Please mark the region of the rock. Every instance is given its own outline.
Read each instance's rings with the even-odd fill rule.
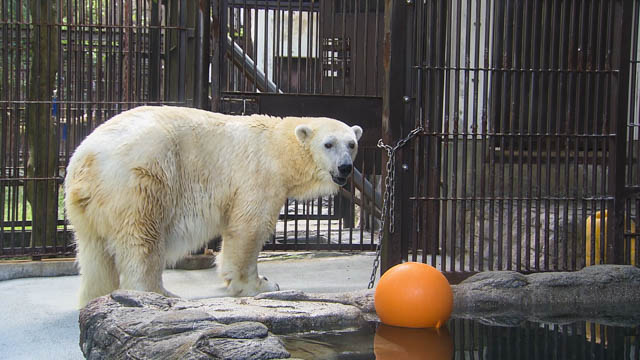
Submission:
[[[374,308],[374,290],[329,294],[309,294],[292,290],[260,294],[253,298],[215,298],[196,300],[169,298],[153,293],[129,291],[118,291],[93,301],[80,311],[80,347],[88,359],[112,358],[122,359],[178,358],[183,359],[271,359],[288,357],[289,353],[278,336],[323,331],[360,328],[372,321],[377,321]],[[452,287],[454,295],[454,318],[469,318],[493,325],[517,326],[524,321],[563,323],[586,320],[605,325],[624,326],[637,326],[640,322],[640,269],[632,266],[601,265],[589,267],[577,272],[538,273],[526,276],[512,271],[501,271],[480,273]]]
[[[299,292],[280,292],[265,294],[255,298],[214,298],[195,301],[164,297],[158,294],[132,291],[118,291],[97,299],[80,311],[80,345],[85,357],[92,359],[104,358],[125,359],[136,359],[160,357],[194,359],[263,359],[284,358],[289,356],[281,341],[272,333],[281,334],[306,332],[314,329],[331,330],[361,326],[369,320],[356,304],[360,305],[363,309],[372,308],[372,304],[366,304],[368,296],[372,299],[373,292],[331,295],[309,295]]]
[[[640,323],[640,313],[634,310],[640,306],[640,268],[620,265],[599,265],[585,268],[575,272],[560,272],[538,273],[525,276],[516,272],[506,271],[486,272],[474,275],[453,288],[454,296],[454,314],[458,317],[476,318],[481,317],[491,324],[509,324],[516,320],[549,321],[557,322],[564,319],[579,320],[590,320],[605,324],[619,325]]]
[[[217,321],[207,311],[196,308],[175,308],[176,299],[169,299],[153,293],[118,291],[109,296],[100,297],[80,311],[80,346],[85,357],[89,359],[154,359],[158,358],[175,359],[268,359],[288,358],[289,355],[279,338],[269,333],[266,326],[258,322],[237,322],[230,324],[223,324]]]
[[[293,301],[310,301],[336,303],[347,305],[351,305],[356,307],[365,313],[371,313],[376,311],[373,303],[373,299],[375,291],[372,289],[366,290],[341,293],[319,294],[307,294],[301,291],[289,290],[273,292],[258,294],[254,299],[267,299]]]

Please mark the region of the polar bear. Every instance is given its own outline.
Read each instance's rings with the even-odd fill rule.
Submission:
[[[218,262],[218,272],[226,284],[230,295],[247,296],[280,289],[277,284],[257,274],[257,255],[274,229],[281,208],[287,198],[306,200],[334,193],[345,183],[352,170],[362,129],[328,118],[271,117],[262,115],[232,116],[188,108],[143,106],[121,113],[98,127],[76,149],[69,163],[64,185],[67,216],[75,231],[78,263],[81,275],[79,305],[84,306],[92,299],[119,288],[155,292],[168,296],[174,296],[163,287],[162,272],[166,264],[172,264],[188,253],[201,247],[210,239],[221,236],[223,240]]]

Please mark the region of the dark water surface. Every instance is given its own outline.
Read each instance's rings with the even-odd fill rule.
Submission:
[[[640,326],[630,327],[610,326],[586,322],[575,322],[568,324],[557,324],[526,322],[519,322],[513,326],[491,325],[487,320],[451,319],[445,328],[437,329],[408,329],[376,324],[363,328],[348,331],[315,333],[284,337],[285,344],[293,358],[310,359],[390,359],[394,360],[409,359],[526,359],[627,359],[640,360]]]

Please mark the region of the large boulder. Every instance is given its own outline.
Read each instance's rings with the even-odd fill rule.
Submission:
[[[303,332],[315,329],[331,330],[362,326],[366,321],[365,312],[372,309],[371,292],[340,294],[336,296],[310,295],[292,291],[264,294],[256,298],[214,298],[192,301],[166,297],[153,293],[129,291],[118,291],[93,301],[80,311],[80,346],[87,359],[140,359],[144,358],[207,359],[267,359],[288,358],[289,354],[278,337],[272,333],[282,334]]]

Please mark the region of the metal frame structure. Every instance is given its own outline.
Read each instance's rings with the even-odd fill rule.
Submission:
[[[601,262],[639,264],[640,174],[638,67],[640,8],[638,0],[551,1],[337,0],[124,0],[58,0],[47,3],[56,9],[55,18],[44,21],[41,14],[32,14],[27,0],[0,0],[0,214],[0,258],[73,255],[74,249],[63,211],[45,222],[55,222],[56,236],[32,239],[33,220],[25,189],[46,183],[59,193],[68,156],[90,131],[115,114],[141,104],[192,106],[227,113],[264,113],[279,116],[330,116],[365,128],[353,181],[339,195],[310,202],[285,204],[274,236],[264,248],[274,250],[374,250],[381,216],[385,155],[375,146],[379,138],[392,145],[420,125],[426,129],[396,154],[393,232],[385,228],[382,270],[405,260],[424,261],[459,276],[483,270],[509,269],[524,272],[570,270]],[[56,148],[55,172],[37,176],[26,173],[30,160],[43,160],[46,153],[29,152],[30,115],[48,114],[47,141]],[[50,42],[60,48],[50,66],[37,67]],[[54,77],[48,88],[37,92],[34,79]],[[607,221],[595,221],[597,213]]]

